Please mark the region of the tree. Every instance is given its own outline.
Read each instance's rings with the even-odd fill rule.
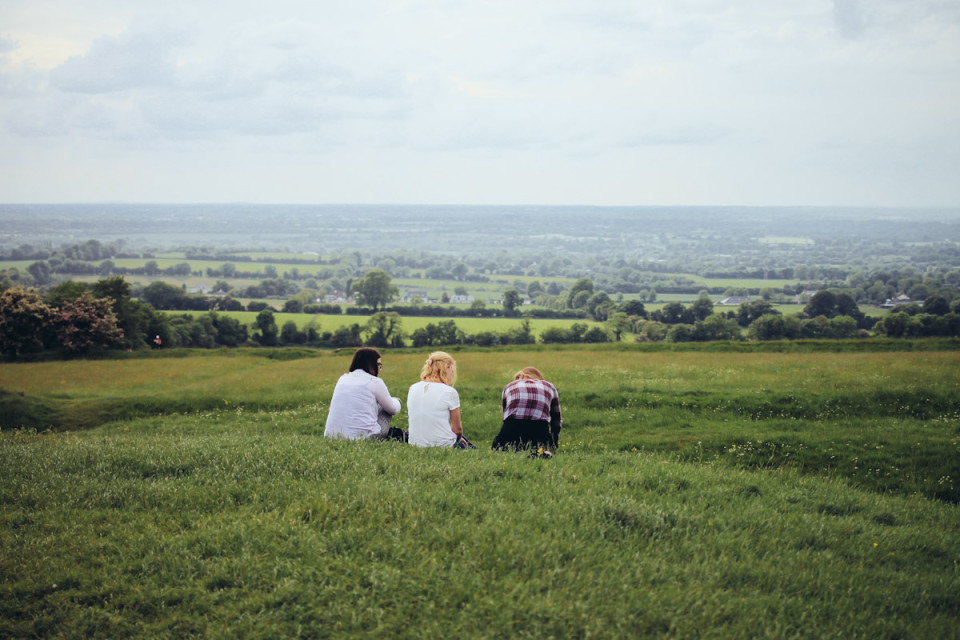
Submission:
[[[583,308],[594,292],[594,286],[593,281],[583,278],[576,281],[568,292],[568,307],[573,308]]]
[[[112,308],[112,300],[105,298],[94,298],[90,292],[85,292],[74,301],[65,303],[54,318],[55,331],[60,345],[70,353],[83,353],[115,346],[122,341],[124,334],[117,324],[117,319]]]
[[[358,305],[372,307],[375,311],[392,301],[398,293],[398,287],[390,285],[392,277],[381,269],[373,269],[361,278],[352,283],[351,289],[356,295]]]
[[[761,341],[786,339],[784,316],[778,312],[778,313],[765,314],[754,320],[749,326],[749,336],[754,339]]]
[[[216,337],[217,344],[229,347],[236,347],[246,342],[248,337],[247,327],[238,320],[230,317],[221,315],[211,312],[210,314],[214,326],[217,332]]]
[[[741,330],[738,324],[735,320],[712,314],[703,320],[695,322],[694,326],[693,339],[697,341],[716,341],[720,340],[737,341],[742,340]]]
[[[673,324],[667,333],[666,340],[668,342],[689,342],[694,341],[694,326],[687,324]]]
[[[536,339],[532,332],[529,319],[524,319],[521,323],[520,327],[510,333],[511,341],[515,344],[534,344]]]
[[[707,295],[702,295],[690,306],[694,321],[703,321],[711,315],[713,315],[714,305],[711,299]]]
[[[470,306],[470,310],[475,314],[479,316],[483,314],[486,304],[483,300],[479,298],[475,298]]]
[[[49,264],[44,261],[39,261],[33,263],[27,268],[28,272],[32,275],[37,285],[45,285],[51,282],[51,269]]]
[[[53,312],[33,289],[25,290],[21,287],[15,287],[0,293],[0,348],[5,353],[14,357],[25,352],[42,348],[45,335],[53,320]]]
[[[89,286],[85,283],[67,280],[50,288],[47,292],[44,301],[47,305],[53,308],[60,308],[64,303],[73,301],[80,297],[83,293],[89,290]]]
[[[748,327],[756,320],[763,316],[770,315],[780,315],[779,311],[774,310],[773,306],[770,302],[761,299],[740,304],[737,313],[737,322],[742,327]]]
[[[646,318],[647,314],[644,304],[639,300],[628,300],[620,305],[620,310],[630,316],[634,316]]]
[[[184,306],[183,301],[185,294],[182,288],[167,283],[162,281],[155,281],[143,288],[141,294],[141,298],[146,302],[158,310],[167,310],[182,309]]]
[[[665,305],[659,312],[659,320],[666,324],[692,324],[692,314],[686,310],[680,302],[672,302]]]
[[[453,266],[451,270],[451,274],[455,280],[463,280],[466,276],[469,270],[467,266],[464,263],[460,262]]]
[[[639,342],[659,342],[664,340],[668,332],[668,326],[659,322],[653,321],[644,321],[639,328],[636,339]]]
[[[945,315],[950,312],[950,306],[946,299],[942,295],[934,294],[925,299],[922,307],[925,314],[926,313],[936,315]]]
[[[363,330],[367,335],[365,342],[368,346],[377,347],[402,346],[401,316],[395,312],[378,312],[371,316]]]
[[[610,341],[610,337],[607,331],[598,326],[593,326],[586,331],[581,338],[582,342],[591,343],[604,343]]]
[[[597,321],[602,321],[606,320],[609,314],[609,307],[614,304],[607,293],[603,291],[598,291],[589,297],[586,305],[588,313]]]
[[[516,310],[521,301],[519,292],[514,289],[510,289],[504,293],[503,302],[504,314],[507,316],[514,316],[518,314]]]
[[[549,327],[541,331],[540,338],[544,344],[563,343],[570,342],[570,336],[569,331],[559,327]]]
[[[258,313],[255,321],[255,325],[259,333],[255,334],[255,338],[262,346],[273,346],[277,344],[278,329],[275,320],[273,311],[269,309],[264,309]]]
[[[626,313],[618,311],[610,314],[606,321],[606,325],[614,337],[617,342],[621,341],[622,334],[630,329],[631,323]]]
[[[818,316],[824,316],[829,318],[835,315],[836,301],[836,296],[832,291],[822,290],[814,294],[810,299],[804,309],[804,314],[809,318],[815,318]]]
[[[283,324],[280,334],[281,341],[285,344],[301,344],[305,343],[307,337],[305,332],[299,330],[296,323],[291,319]]]
[[[167,330],[165,317],[157,312],[152,306],[131,297],[132,287],[121,275],[98,280],[92,287],[92,292],[95,298],[107,298],[111,300],[112,308],[117,320],[117,324],[124,334],[123,347],[130,349],[146,348],[149,340],[156,335],[162,335]]]
[[[847,339],[856,337],[859,332],[857,322],[854,318],[844,315],[834,317],[830,321],[830,337],[837,339]]]
[[[331,336],[329,341],[331,346],[336,348],[351,347],[358,347],[362,345],[361,334],[362,330],[359,324],[355,323],[350,325],[338,327]]]

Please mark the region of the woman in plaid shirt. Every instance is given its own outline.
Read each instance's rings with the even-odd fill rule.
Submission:
[[[557,445],[562,424],[558,392],[553,384],[545,380],[541,372],[536,367],[526,367],[515,375],[514,380],[505,386],[502,395],[503,423],[500,431],[493,441],[493,449],[511,449],[515,450],[531,448],[544,457],[552,457],[552,451]]]

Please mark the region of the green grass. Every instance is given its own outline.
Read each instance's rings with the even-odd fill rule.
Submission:
[[[806,344],[807,352],[671,350],[641,346],[456,351],[465,433],[482,447],[476,451],[425,450],[394,443],[330,442],[320,436],[332,387],[351,354],[305,350],[159,354],[119,360],[0,364],[0,408],[6,418],[13,403],[33,403],[29,428],[0,432],[0,637],[385,637],[960,638],[960,517],[955,486],[960,476],[960,353],[945,343],[916,343],[916,351],[882,351],[887,343],[857,343],[858,352],[815,351],[828,343]],[[565,424],[559,453],[550,462],[487,450],[499,424],[499,390],[515,370],[530,363],[541,368],[560,388]],[[383,376],[393,394],[404,398],[426,352],[386,351]],[[50,431],[40,409],[64,417],[83,415],[85,430]]]
[[[483,332],[503,333],[519,329],[523,320],[518,318],[493,318],[406,316],[401,319],[401,330],[408,335],[417,329],[427,325],[452,320],[461,330],[470,335]],[[356,324],[364,327],[371,317],[366,315],[345,315],[290,313],[277,313],[274,319],[279,328],[287,322],[293,320],[301,330],[312,322],[318,323],[321,331],[334,331],[339,328]],[[530,320],[531,330],[536,337],[544,330],[551,327],[569,328],[573,323],[582,323],[591,326],[602,326],[602,324],[588,319],[543,319],[535,318]],[[257,312],[217,312],[218,314],[234,318],[247,326],[255,324]],[[173,315],[187,313],[196,316],[207,312],[172,312],[164,312]]]

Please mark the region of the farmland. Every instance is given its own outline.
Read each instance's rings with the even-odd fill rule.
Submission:
[[[960,496],[960,353],[955,342],[795,343],[784,353],[767,348],[655,348],[642,345],[456,351],[465,433],[482,447],[472,452],[421,450],[401,444],[327,441],[320,436],[333,384],[350,354],[300,349],[154,353],[114,360],[0,364],[5,427],[0,436],[0,563],[0,632],[6,637],[337,637],[367,635],[402,637],[960,637],[959,502]],[[560,389],[565,423],[557,456],[549,462],[486,450],[499,425],[499,391],[513,371],[527,364],[539,366]],[[383,379],[401,399],[421,366],[425,351],[385,351]]]

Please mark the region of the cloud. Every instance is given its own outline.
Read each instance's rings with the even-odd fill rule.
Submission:
[[[960,132],[960,4],[953,0],[837,0],[828,4],[757,0],[721,4],[708,0],[662,2],[551,0],[499,1],[367,0],[345,3],[274,0],[269,4],[175,0],[153,5],[105,0],[81,8],[62,0],[4,0],[12,20],[0,38],[0,141],[9,157],[33,154],[44,175],[72,175],[65,148],[94,165],[91,149],[126,169],[168,163],[193,181],[191,193],[202,193],[202,180],[228,188],[231,182],[208,167],[260,167],[267,157],[289,176],[318,175],[308,168],[320,164],[331,182],[319,186],[304,177],[297,197],[337,198],[351,184],[350,198],[415,201],[421,177],[440,170],[448,200],[460,187],[473,200],[491,181],[479,172],[492,172],[502,184],[485,197],[498,202],[508,194],[555,202],[560,196],[540,190],[559,184],[604,184],[603,199],[621,202],[655,197],[660,185],[675,185],[665,198],[681,198],[694,166],[713,172],[722,190],[696,192],[701,201],[765,195],[793,180],[784,173],[794,161],[803,165],[804,184],[858,184],[846,197],[859,198],[872,167],[887,166],[901,150],[909,148],[914,174],[940,175]],[[287,191],[267,183],[243,186],[245,195],[263,189],[262,201],[286,197]],[[641,189],[632,182],[638,166],[658,177]],[[955,199],[958,187],[932,188],[930,198]],[[755,176],[763,189],[721,175]],[[506,184],[527,175],[524,186]],[[409,178],[383,181],[385,173]],[[782,196],[796,203],[796,190]]]
[[[834,0],[833,7],[834,24],[838,32],[845,37],[856,38],[864,34],[865,30],[865,24],[864,11],[860,0]]]
[[[19,43],[15,40],[9,37],[0,34],[0,55],[6,54],[19,48]]]
[[[53,86],[62,91],[81,93],[105,93],[169,85],[175,77],[175,48],[186,43],[185,33],[180,29],[159,27],[135,29],[118,36],[104,36],[97,39],[86,54],[72,57],[50,72],[50,80]]]

